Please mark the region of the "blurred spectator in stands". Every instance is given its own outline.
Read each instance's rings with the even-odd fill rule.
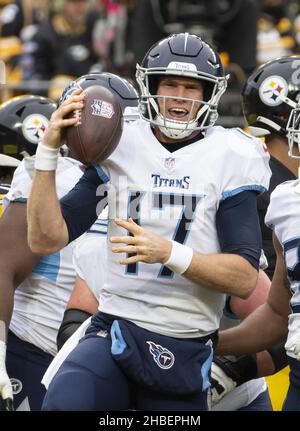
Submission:
[[[92,35],[99,16],[99,11],[92,8],[89,0],[62,0],[56,3],[56,11],[47,22],[41,24],[32,41],[36,45],[33,53],[34,61],[34,71],[32,75],[35,79],[46,80],[53,80],[54,84],[49,91],[49,96],[56,100],[62,91],[60,87],[64,88],[66,84],[66,79],[71,80],[90,71],[92,67],[97,61],[97,56],[93,50],[92,45]],[[60,86],[56,86],[58,81],[60,81]]]
[[[20,36],[22,29],[25,27],[38,24],[44,21],[48,18],[50,6],[49,0],[17,0],[13,1],[9,0],[0,0],[0,5],[6,3],[6,5],[2,8],[1,19],[1,36]]]
[[[134,74],[135,66],[132,54],[127,50],[128,40],[128,13],[131,13],[134,6],[134,0],[99,0],[103,10],[103,16],[98,22],[94,29],[93,36],[93,44],[94,50],[99,59],[98,71],[103,70],[115,72],[127,76]]]
[[[4,61],[6,65],[6,69],[7,83],[13,85],[17,84],[24,79],[29,79],[32,74],[32,54],[34,47],[31,41],[34,34],[37,30],[37,26],[42,22],[48,19],[50,12],[50,0],[0,0],[0,60]],[[6,98],[12,96],[7,93]]]
[[[295,37],[297,45],[295,52],[300,53],[300,12],[299,14],[296,18],[294,22]]]
[[[294,21],[294,28],[296,43],[297,45],[295,49],[295,51],[298,55],[300,52],[300,4],[299,0],[292,0],[291,9],[293,13],[295,18]]]
[[[278,57],[290,55],[295,51],[296,47],[295,33],[293,26],[293,16],[290,10],[290,0],[261,0],[261,11],[260,18],[258,22],[257,55],[257,63],[261,64]]]
[[[141,60],[143,53],[157,40],[171,33],[182,31],[190,31],[213,43],[219,51],[227,51],[228,63],[234,63],[247,74],[256,67],[256,54],[257,22],[259,14],[259,2],[255,0],[139,0],[132,15],[131,30],[131,46],[137,62]]]

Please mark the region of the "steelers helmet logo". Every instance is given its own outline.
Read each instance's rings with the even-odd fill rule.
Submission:
[[[30,142],[34,144],[38,144],[38,143],[41,139],[45,130],[49,123],[49,121],[44,115],[38,114],[31,114],[24,119],[22,126],[22,131],[25,138]]]
[[[283,102],[282,97],[287,96],[288,92],[288,85],[286,81],[282,77],[278,76],[270,76],[263,81],[259,89],[259,96],[263,103],[269,106],[278,106]]]

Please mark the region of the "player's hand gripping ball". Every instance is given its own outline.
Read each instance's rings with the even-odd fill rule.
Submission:
[[[93,165],[100,163],[109,157],[118,145],[122,133],[123,125],[123,121],[122,110],[116,96],[109,90],[99,85],[94,85],[84,89],[84,105],[83,109],[74,111],[74,115],[78,118],[77,124],[68,128],[66,139],[72,157],[80,161],[86,166]]]

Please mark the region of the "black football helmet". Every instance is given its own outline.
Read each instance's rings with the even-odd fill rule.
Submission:
[[[248,78],[242,91],[243,111],[251,132],[255,135],[259,135],[275,133],[288,138],[290,149],[289,154],[293,157],[292,150],[293,142],[296,144],[299,136],[299,115],[300,93],[300,56],[291,56],[287,57],[283,57],[270,61],[256,69]],[[293,129],[293,137],[291,134]]]
[[[104,73],[92,73],[81,76],[71,83],[65,88],[59,101],[59,105],[77,88],[87,88],[93,85],[100,85],[112,91],[117,96],[123,112],[124,120],[133,120],[139,118],[138,110],[137,109],[139,97],[137,92],[131,83],[127,80],[109,72]]]
[[[174,139],[180,139],[188,136],[195,130],[203,130],[214,124],[218,117],[217,110],[219,101],[227,86],[227,78],[224,74],[222,63],[217,52],[199,37],[195,35],[187,33],[174,34],[153,45],[143,59],[141,65],[137,65],[136,78],[141,90],[140,112],[142,117],[154,125],[158,126],[165,135]],[[167,119],[163,113],[159,111],[157,91],[159,78],[164,75],[172,75],[193,78],[201,80],[204,88],[204,96],[197,114],[196,118],[191,118],[186,122]],[[193,99],[186,99],[191,101],[193,105],[200,102]],[[168,99],[165,95],[163,99]]]
[[[14,157],[20,160],[25,156],[35,154],[36,149],[41,137],[49,122],[51,116],[56,108],[56,104],[50,99],[34,95],[25,95],[12,98],[0,105],[0,153]]]

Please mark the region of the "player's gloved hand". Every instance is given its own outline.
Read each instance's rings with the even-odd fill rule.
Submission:
[[[6,350],[6,345],[4,342],[0,340],[0,395],[3,400],[4,406],[5,406],[5,410],[13,410],[13,392],[11,383],[9,377],[7,373],[5,364]]]
[[[256,355],[246,355],[241,357],[229,356],[216,356],[212,364],[211,373],[211,381],[212,405],[214,405],[221,401],[222,398],[236,387],[252,379],[257,377],[257,370]]]
[[[212,398],[211,401],[213,406],[221,401],[223,397],[234,389],[237,385],[237,383],[225,373],[221,367],[214,362],[212,362],[211,373],[211,394]]]
[[[292,336],[288,338],[287,342],[285,344],[285,348],[287,352],[290,352],[294,354],[296,358],[296,359],[300,361],[300,333],[297,333]]]

